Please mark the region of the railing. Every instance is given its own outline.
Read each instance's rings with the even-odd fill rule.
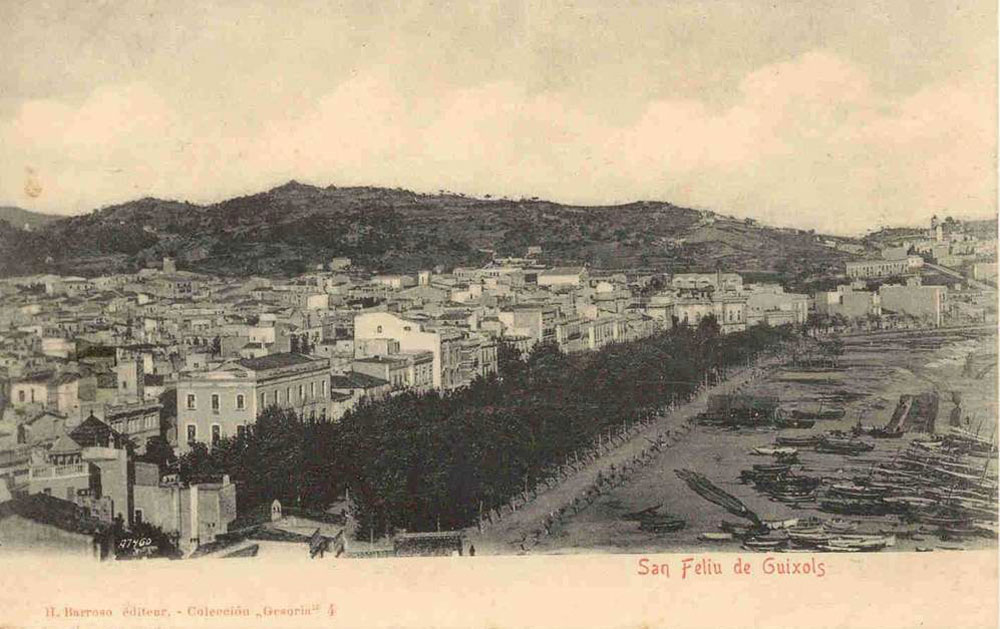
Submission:
[[[35,468],[31,468],[29,474],[29,478],[38,479],[65,477],[84,475],[88,473],[86,464],[80,463],[81,464],[60,465]]]

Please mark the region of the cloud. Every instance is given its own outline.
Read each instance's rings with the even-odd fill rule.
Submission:
[[[50,100],[27,101],[0,129],[0,195],[25,206],[67,213],[148,194],[205,201],[258,190],[291,177],[320,183],[402,186],[429,192],[444,188],[477,194],[541,196],[569,202],[604,203],[656,198],[769,221],[833,232],[857,232],[882,223],[919,222],[934,213],[978,214],[995,211],[996,115],[992,88],[958,82],[934,83],[906,96],[879,92],[861,69],[831,52],[819,50],[754,69],[743,78],[733,100],[724,106],[691,98],[661,98],[647,102],[635,115],[610,120],[565,91],[532,92],[512,78],[422,95],[405,92],[385,71],[356,74],[307,107],[288,108],[255,126],[242,123],[257,113],[253,102],[216,103],[192,117],[189,99],[180,107],[145,83],[100,87],[78,105]],[[34,168],[45,189],[37,199],[23,196],[24,168]]]

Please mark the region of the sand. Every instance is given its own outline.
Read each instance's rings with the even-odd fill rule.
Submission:
[[[776,502],[739,481],[739,472],[755,463],[771,462],[771,458],[749,455],[753,447],[771,444],[778,435],[803,435],[836,429],[848,430],[860,419],[864,425],[883,425],[890,419],[900,395],[937,391],[941,400],[937,422],[937,432],[946,431],[952,407],[952,390],[961,394],[963,415],[970,418],[971,430],[987,437],[997,429],[996,335],[957,331],[926,331],[915,334],[886,334],[847,338],[844,353],[837,368],[805,371],[780,366],[767,376],[743,387],[743,391],[781,396],[783,409],[844,408],[844,419],[817,421],[812,430],[729,430],[699,426],[645,467],[626,484],[605,493],[585,510],[564,519],[530,548],[530,553],[634,553],[737,550],[740,542],[700,542],[699,533],[719,531],[720,520],[739,520],[693,493],[673,472],[682,467],[698,471],[768,520],[810,516],[835,517],[818,511],[815,504],[802,508]],[[868,472],[876,461],[892,457],[895,450],[921,434],[907,434],[903,439],[877,440],[875,451],[854,457],[801,450],[802,473],[845,478]],[[620,519],[622,514],[662,503],[662,510],[687,520],[687,527],[679,532],[656,534],[640,531],[637,522]],[[982,538],[944,542],[931,535],[919,540],[899,539],[893,550],[914,550],[916,546],[977,548],[995,546],[996,540]],[[842,516],[859,523],[859,530],[874,532],[897,525],[897,516]]]

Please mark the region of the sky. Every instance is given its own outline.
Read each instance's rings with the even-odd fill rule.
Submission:
[[[206,203],[264,190],[292,179],[317,185],[376,185],[430,192],[449,190],[476,196],[540,197],[566,203],[597,204],[658,200],[827,233],[856,234],[885,225],[924,223],[931,215],[989,217],[997,211],[997,19],[995,2],[747,0],[397,2],[200,2],[0,0],[0,22],[8,26],[0,52],[0,205],[71,215],[146,196]]]

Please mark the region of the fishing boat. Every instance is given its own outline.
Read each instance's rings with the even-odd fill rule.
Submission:
[[[734,540],[734,536],[732,533],[718,532],[706,532],[699,534],[698,539],[702,541],[730,541]]]
[[[837,498],[830,498],[820,501],[820,509],[828,512],[852,515],[882,515],[891,512],[891,508],[880,500],[855,499]]]
[[[859,552],[863,549],[857,547],[849,546],[839,546],[827,544],[822,544],[817,547],[817,549],[826,552]]]
[[[802,493],[794,492],[774,492],[769,494],[772,500],[788,504],[796,504],[810,502],[814,502],[816,498],[815,492]]]
[[[902,495],[900,496],[886,496],[881,499],[887,504],[896,505],[905,508],[923,509],[932,507],[940,503],[938,500],[917,496]]]
[[[780,473],[789,472],[791,469],[791,465],[786,463],[777,463],[773,464],[755,464],[751,467],[754,472],[769,473]]]
[[[762,447],[755,447],[751,453],[757,455],[775,456],[776,455],[791,455],[799,453],[796,448],[790,447],[760,446]]]
[[[825,411],[821,409],[815,412],[811,412],[794,409],[790,413],[791,417],[797,419],[831,420],[840,419],[844,417],[845,413],[844,409],[832,409]]]
[[[658,533],[672,532],[680,530],[686,526],[686,522],[679,518],[668,515],[655,515],[648,516],[640,520],[639,529],[647,532]]]
[[[802,447],[814,447],[822,439],[822,435],[805,435],[803,436],[780,436],[775,439],[776,443],[781,446]]]
[[[765,520],[763,523],[766,528],[770,530],[775,530],[788,529],[797,526],[799,522],[799,518],[788,518],[790,519],[776,520]]]
[[[620,517],[625,520],[633,520],[637,521],[651,514],[653,514],[662,507],[662,503],[660,504],[636,511],[623,514]]]
[[[821,532],[815,533],[807,533],[789,532],[789,538],[792,545],[801,548],[813,548],[821,546],[828,543],[834,536],[830,534]]]
[[[824,529],[831,532],[837,532],[844,533],[853,531],[857,529],[857,523],[855,522],[838,518],[834,518],[823,523]]]
[[[885,536],[878,535],[874,536],[835,536],[824,546],[834,548],[850,548],[868,552],[877,551],[895,545],[895,538],[892,536]]]
[[[887,492],[887,490],[880,489],[851,484],[833,484],[829,490],[830,494],[850,498],[878,499],[883,497]]]
[[[743,541],[743,547],[749,550],[760,551],[772,551],[786,547],[790,541],[786,538],[769,539],[767,538],[750,538]]]
[[[855,455],[870,451],[874,449],[874,444],[856,439],[851,439],[824,437],[820,441],[815,447],[817,452],[851,455]]]
[[[782,419],[775,420],[774,425],[779,428],[802,429],[806,429],[814,427],[815,421],[811,419],[784,418]]]

